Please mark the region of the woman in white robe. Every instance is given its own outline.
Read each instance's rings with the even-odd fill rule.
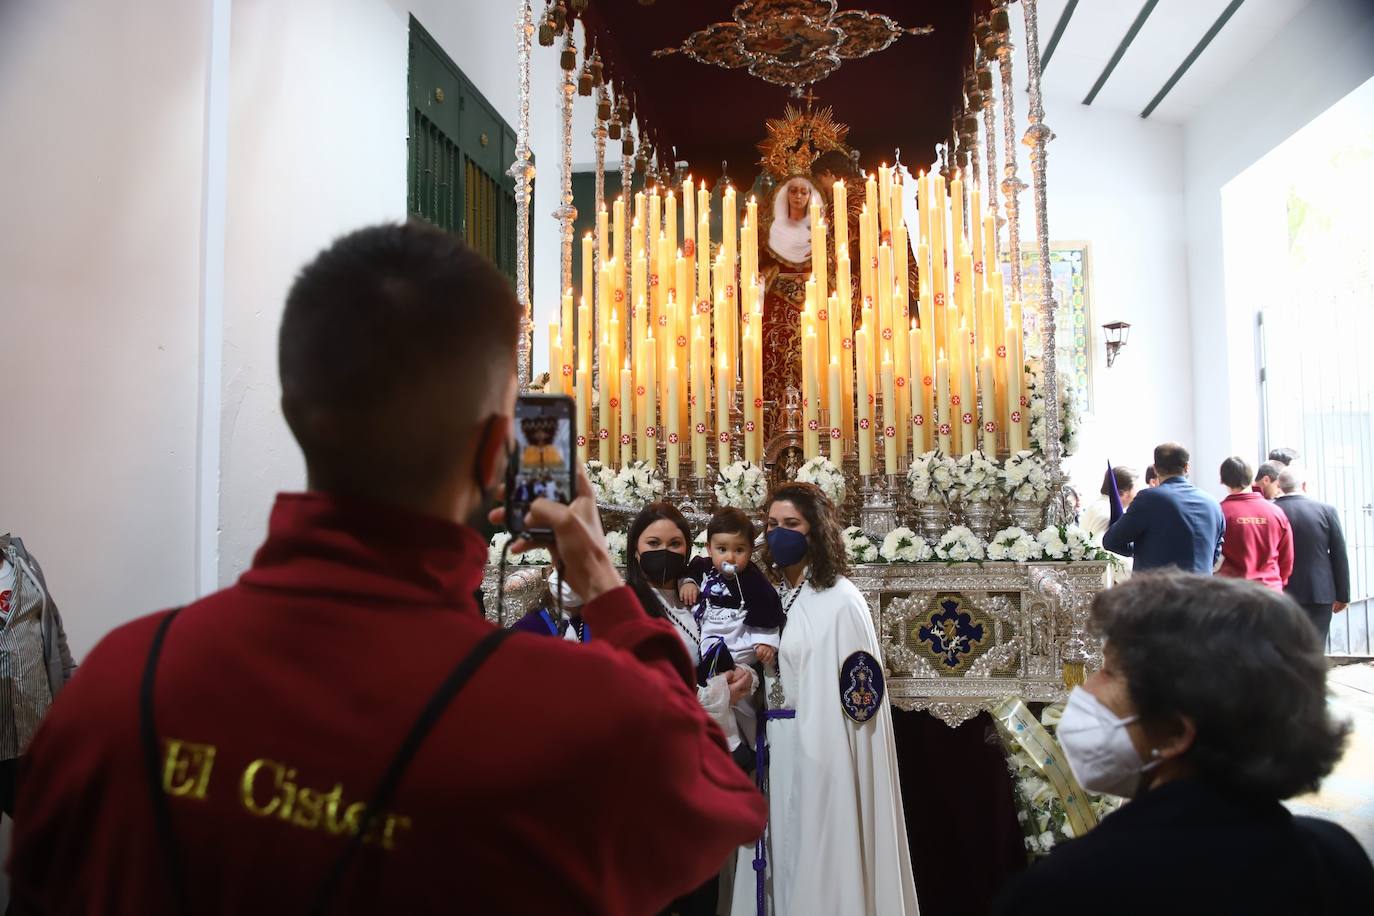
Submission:
[[[836,508],[815,485],[793,482],[776,489],[768,501],[765,561],[781,573],[780,594],[787,613],[779,650],[777,672],[766,671],[769,823],[766,839],[766,911],[781,916],[901,916],[919,913],[899,783],[890,707],[883,688],[881,652],[866,600],[849,579]],[[747,916],[758,911],[753,849],[738,856],[732,916]]]

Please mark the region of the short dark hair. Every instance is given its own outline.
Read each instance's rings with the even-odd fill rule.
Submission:
[[[1150,485],[1158,481],[1159,475],[1154,464],[1149,464],[1145,470],[1144,477],[1147,485]]]
[[[840,177],[850,176],[855,172],[852,160],[840,150],[830,150],[821,154],[813,161],[811,173],[815,176],[828,171]]]
[[[1092,621],[1123,677],[1136,710],[1146,725],[1185,716],[1194,723],[1197,735],[1185,757],[1200,779],[1262,797],[1283,798],[1314,789],[1340,758],[1348,727],[1332,719],[1326,703],[1326,664],[1319,635],[1306,614],[1290,597],[1249,580],[1162,571],[1138,574],[1122,584],[1098,594],[1092,606]]]
[[[1242,488],[1249,487],[1254,480],[1250,465],[1242,458],[1238,456],[1231,456],[1224,460],[1220,467],[1220,480],[1226,486],[1232,488]]]
[[[706,530],[707,540],[719,534],[737,534],[743,536],[751,544],[755,541],[756,531],[753,521],[741,510],[734,507],[723,507],[714,513],[708,524]]]
[[[430,493],[457,469],[479,422],[493,412],[494,400],[512,386],[520,310],[507,279],[479,253],[451,235],[423,223],[367,227],[339,238],[302,269],[288,293],[279,334],[279,363],[283,412],[306,458],[312,487],[375,499]]]
[[[1181,475],[1185,473],[1190,460],[1190,455],[1186,448],[1180,444],[1172,442],[1168,442],[1155,447],[1153,455],[1153,465],[1161,477],[1167,477]]]
[[[1254,482],[1258,483],[1262,479],[1267,477],[1277,482],[1281,470],[1272,462],[1265,462],[1259,466],[1255,473]]]
[[[1298,459],[1299,453],[1294,449],[1287,447],[1280,447],[1271,450],[1267,457],[1269,461],[1276,461],[1286,466],[1292,463]]]
[[[1114,467],[1104,474],[1103,483],[1100,491],[1103,496],[1110,496],[1112,492],[1112,477],[1115,477],[1117,492],[1124,493],[1133,490],[1135,486],[1136,475],[1134,471],[1125,467]]]

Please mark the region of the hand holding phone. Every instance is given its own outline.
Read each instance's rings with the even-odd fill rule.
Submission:
[[[605,593],[624,584],[608,553],[599,515],[589,482],[581,468],[575,471],[575,499],[568,505],[542,498],[534,500],[522,522],[528,527],[552,531],[553,541],[546,545],[563,571],[563,579],[587,602]],[[495,525],[508,524],[509,510],[503,505],[492,511],[488,519]],[[513,541],[511,549],[514,554],[542,545],[524,538]]]
[[[538,541],[549,541],[552,532],[538,527],[526,528],[525,519],[529,507],[538,499],[546,499],[565,504],[572,502],[576,487],[577,456],[572,431],[573,399],[562,395],[536,395],[521,395],[516,402],[514,429],[516,443],[507,470],[505,493],[507,510],[506,525],[513,535],[523,534]]]

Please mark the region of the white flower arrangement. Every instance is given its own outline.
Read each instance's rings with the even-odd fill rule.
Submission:
[[[655,500],[664,492],[664,485],[655,467],[642,460],[637,460],[622,468],[614,477],[610,487],[611,502],[616,505],[637,508]]]
[[[982,502],[990,500],[994,492],[1000,489],[1001,471],[996,462],[980,451],[975,450],[959,458],[957,462],[957,490],[965,502],[973,501]]]
[[[860,528],[856,526],[851,526],[845,529],[842,536],[848,560],[852,563],[862,564],[876,562],[878,555],[878,550],[866,533]]]
[[[957,525],[948,530],[934,547],[934,557],[949,562],[964,562],[972,560],[982,560],[985,556],[985,548],[983,543],[967,526]]]
[[[988,543],[987,558],[991,560],[1008,560],[1016,562],[1027,562],[1041,558],[1044,550],[1035,535],[1019,527],[1013,526],[997,532]]]
[[[593,492],[594,500],[599,504],[608,504],[611,500],[611,491],[616,475],[615,471],[605,466],[598,459],[591,459],[584,463],[585,470]]]
[[[1045,414],[1043,364],[1040,358],[1033,357],[1026,361],[1029,433],[1028,438],[1032,450],[1043,452]],[[1061,434],[1060,439],[1064,458],[1077,452],[1080,423],[1078,397],[1069,391],[1069,377],[1063,372],[1057,374],[1058,388],[1057,396],[1060,407]]]
[[[1100,547],[1093,536],[1085,529],[1076,524],[1046,527],[1037,537],[1047,559],[1070,561],[1097,561],[1110,559],[1110,554]]]
[[[956,484],[957,467],[954,460],[937,449],[922,453],[912,459],[907,476],[908,489],[912,498],[919,502],[947,501]]]
[[[1045,559],[1064,560],[1068,558],[1069,547],[1064,538],[1064,533],[1061,526],[1048,526],[1038,534],[1037,539],[1042,549]]]
[[[1027,852],[1037,858],[1049,853],[1060,840],[1073,838],[1073,832],[1062,804],[1035,761],[1017,745],[1007,745],[1007,764],[1013,778],[1017,817]],[[1123,799],[1085,792],[1086,799],[1099,821],[1121,806]],[[1051,735],[1055,734],[1063,707],[1062,703],[1045,707],[1040,716],[1041,723]]]
[[[747,512],[759,509],[766,499],[767,489],[765,474],[761,467],[746,461],[739,461],[726,466],[719,471],[714,491],[719,506],[738,508]]]
[[[844,502],[846,494],[846,482],[842,470],[824,456],[818,456],[806,461],[797,471],[795,481],[815,484],[836,506],[841,506]]]
[[[925,540],[907,527],[898,527],[886,535],[878,551],[880,557],[889,562],[903,562],[908,563],[929,561],[933,555],[933,550]]]
[[[626,533],[617,531],[606,533],[606,542],[607,550],[614,565],[622,567],[626,564],[627,537]]]
[[[1048,481],[1042,457],[1028,450],[1022,450],[1007,458],[1002,471],[1001,489],[1010,500],[1044,502],[1049,496]]]
[[[508,565],[540,566],[549,564],[553,561],[548,550],[544,548],[534,548],[519,554],[510,554],[507,559]],[[511,534],[506,531],[497,531],[492,537],[489,545],[488,556],[488,563],[494,566],[499,564],[503,551],[511,539]]]

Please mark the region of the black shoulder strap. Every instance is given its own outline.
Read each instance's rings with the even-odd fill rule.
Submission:
[[[153,636],[142,677],[139,696],[140,712],[140,736],[151,797],[156,831],[170,877],[176,912],[187,915],[191,912],[179,850],[175,842],[168,801],[163,785],[163,766],[157,733],[154,711],[154,692],[156,671],[166,632],[182,608],[177,608],[168,613],[160,622]]]
[[[453,699],[504,640],[516,631],[498,627],[481,640],[468,655],[459,661],[425,706],[382,777],[359,823],[359,830],[350,837],[348,844],[328,873],[309,912],[315,914],[325,913],[352,860],[373,822],[391,802],[399,783],[412,759],[431,730]]]

